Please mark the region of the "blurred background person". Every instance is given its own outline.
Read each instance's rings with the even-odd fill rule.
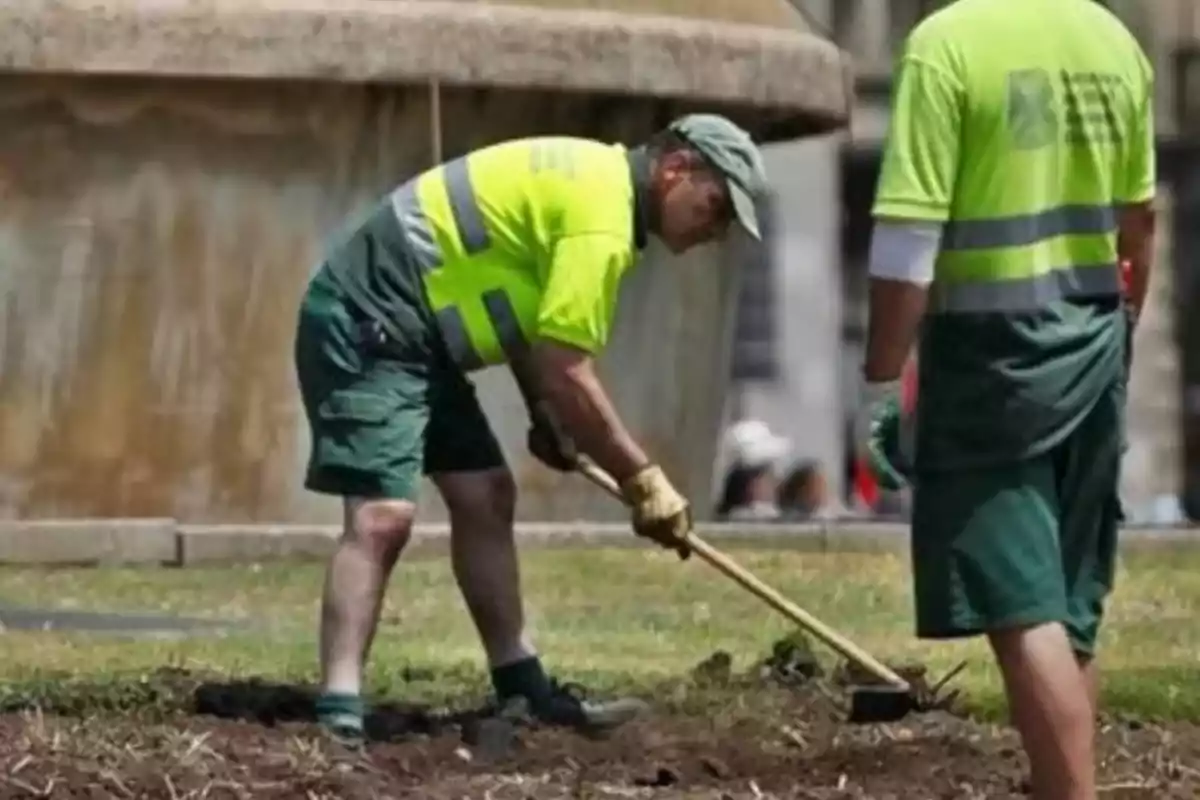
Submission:
[[[780,483],[777,495],[777,503],[782,517],[789,520],[806,519],[818,516],[827,516],[832,512],[830,491],[827,479],[819,464],[814,460],[808,459],[796,463]]]
[[[734,423],[726,433],[725,446],[729,467],[723,483],[720,500],[716,509],[716,517],[721,520],[752,519],[759,520],[780,518],[781,512],[777,500],[782,468],[791,451],[791,442],[787,438],[775,435],[763,421],[750,419]]]

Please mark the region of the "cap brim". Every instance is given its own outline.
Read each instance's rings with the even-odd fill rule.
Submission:
[[[741,227],[756,241],[761,241],[756,204],[748,193],[730,181],[728,183],[731,200],[734,208],[736,218]]]

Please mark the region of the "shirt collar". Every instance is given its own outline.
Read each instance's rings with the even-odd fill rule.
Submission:
[[[650,158],[644,147],[639,147],[628,151],[627,158],[629,165],[633,190],[633,240],[636,250],[640,252],[646,247],[648,239],[647,210],[647,198],[650,182]]]

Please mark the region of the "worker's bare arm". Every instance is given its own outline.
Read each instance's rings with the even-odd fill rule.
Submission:
[[[927,288],[895,280],[872,278],[869,289],[869,331],[863,377],[870,383],[893,381],[899,378],[916,339],[916,335],[926,307]]]
[[[544,416],[545,402],[541,395],[537,373],[537,368],[531,356],[528,353],[525,357],[511,360],[509,365],[515,381],[527,409],[531,422],[535,424],[546,421],[541,418]]]
[[[1114,181],[1118,228],[1117,247],[1119,260],[1129,265],[1127,296],[1133,324],[1137,322],[1143,308],[1149,284],[1155,246],[1156,217],[1154,204],[1157,182],[1156,141],[1153,74],[1149,63],[1143,55],[1144,80],[1140,101],[1129,121],[1128,147],[1126,159],[1117,162]]]
[[[589,457],[621,483],[649,465],[649,460],[625,427],[608,397],[596,373],[592,356],[587,352],[563,343],[544,339],[533,344],[530,360],[532,370],[536,375],[538,394],[547,403],[549,410],[579,451]]]
[[[1124,205],[1118,209],[1118,251],[1120,260],[1130,263],[1129,300],[1135,325],[1143,308],[1149,285],[1155,248],[1156,214],[1152,200]]]
[[[887,392],[898,379],[916,340],[941,243],[944,222],[949,218],[958,179],[960,146],[963,139],[963,109],[967,107],[964,88],[959,77],[946,69],[931,66],[939,60],[924,48],[939,47],[937,37],[920,36],[909,40],[897,71],[892,120],[884,150],[872,214],[876,218],[869,253],[869,326],[864,378],[871,393]]]
[[[916,338],[927,304],[927,287],[931,283],[941,236],[941,224],[891,219],[878,219],[872,238],[869,272],[870,276],[869,290],[868,337],[863,376],[868,383],[891,382],[899,378]]]

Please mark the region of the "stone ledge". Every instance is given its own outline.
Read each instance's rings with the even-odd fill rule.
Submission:
[[[104,564],[194,566],[241,562],[323,560],[332,552],[339,532],[334,526],[242,524],[204,525],[180,524],[168,519],[82,519],[68,520],[0,521],[0,563],[57,565]],[[850,522],[755,524],[698,524],[697,533],[706,540],[725,548],[763,547],[814,552],[875,552],[908,553],[907,527],[898,523]],[[633,536],[626,524],[581,522],[521,523],[516,527],[520,548],[586,547],[647,547],[646,543]],[[1121,552],[1167,549],[1189,550],[1200,546],[1200,527],[1131,527],[1122,531]],[[447,553],[448,527],[444,524],[418,524],[408,557],[436,557]]]
[[[325,526],[180,525],[176,533],[177,549],[177,563],[181,566],[192,566],[217,563],[274,561],[283,560],[313,560],[327,558],[333,551],[339,534],[337,529]]]
[[[0,563],[38,565],[174,564],[178,562],[176,521],[170,519],[67,519],[63,520],[0,521]]]
[[[0,5],[0,69],[10,72],[244,78],[403,83],[437,81],[457,85],[649,96],[739,108],[760,116],[760,122],[795,135],[833,130],[847,124],[854,87],[848,56],[827,39],[804,31],[661,16],[454,2],[381,2],[377,0],[221,0],[203,3],[175,0],[12,0]]]

